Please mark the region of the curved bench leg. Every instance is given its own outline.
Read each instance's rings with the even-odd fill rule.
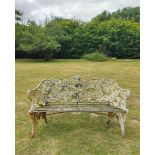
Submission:
[[[37,117],[37,113],[33,112],[34,113],[30,113],[30,114],[32,121],[32,133],[31,137],[34,138],[36,133],[36,131],[37,119],[38,115]]]
[[[121,129],[122,137],[126,136],[125,135],[125,126],[126,114],[121,113],[117,113],[119,121],[119,122]]]

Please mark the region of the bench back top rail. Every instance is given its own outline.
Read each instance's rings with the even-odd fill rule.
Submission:
[[[65,103],[66,104],[70,104],[74,103],[78,104],[82,103],[87,104],[87,103],[98,104],[108,104],[117,108],[119,108],[127,112],[128,111],[126,107],[126,101],[130,94],[130,91],[126,89],[123,89],[118,86],[114,80],[110,79],[103,79],[105,78],[99,79],[84,79],[79,76],[73,76],[75,77],[64,79],[54,79],[54,78],[41,81],[36,87],[28,91],[28,97],[31,101],[33,105],[33,108],[44,106],[48,105]]]

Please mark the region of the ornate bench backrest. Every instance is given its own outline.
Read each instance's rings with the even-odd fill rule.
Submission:
[[[130,93],[129,90],[123,89],[118,86],[112,79],[90,79],[92,80],[87,79],[83,79],[79,76],[75,76],[75,77],[67,79],[52,79],[44,80],[36,87],[35,88],[28,91],[28,96],[29,98],[35,106],[37,106],[55,103],[78,103],[83,103],[88,104],[92,103],[99,104],[109,104],[127,111],[126,106],[126,100]]]

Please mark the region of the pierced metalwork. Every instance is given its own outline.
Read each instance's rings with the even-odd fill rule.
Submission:
[[[108,118],[107,125],[110,121],[116,115],[119,121],[121,128],[122,136],[126,135],[125,134],[125,123],[126,117],[128,110],[126,107],[126,101],[130,94],[130,90],[120,88],[112,79],[84,79],[79,76],[76,76],[71,78],[65,79],[52,79],[44,80],[38,85],[34,88],[28,91],[28,97],[31,102],[31,107],[29,111],[32,121],[32,138],[34,138],[36,132],[36,128],[37,120],[41,118],[41,117],[47,122],[46,116],[48,112],[55,114],[55,113],[70,112],[86,112],[97,113],[108,112]]]
[[[120,88],[113,79],[84,79],[79,76],[73,76],[75,77],[64,79],[50,79],[44,80],[38,85],[34,88],[28,91],[28,96],[31,101],[32,105],[30,111],[31,112],[35,110],[35,108],[36,108],[48,105],[57,104],[77,104],[77,107],[79,103],[82,104],[108,104],[121,109],[127,112],[128,110],[126,107],[126,101],[128,97],[130,94],[129,90]]]

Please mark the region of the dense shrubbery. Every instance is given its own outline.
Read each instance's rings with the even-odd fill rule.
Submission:
[[[97,29],[97,33],[98,37],[101,37],[104,45],[106,48],[106,54],[109,56],[119,58],[139,58],[140,45],[140,41],[139,34],[140,36],[139,24],[134,22],[130,20],[114,19],[116,18],[100,23]]]
[[[107,58],[105,54],[99,52],[95,52],[93,53],[86,54],[81,58],[91,61],[102,62],[107,60]]]
[[[34,22],[28,22],[26,26],[18,23],[16,25],[16,51],[26,52],[30,55],[35,53],[39,57],[43,58],[47,60],[49,60],[56,51],[61,47],[60,45],[52,35],[48,35],[48,33],[46,32],[44,27],[39,26]]]
[[[22,13],[16,11],[17,14],[16,19],[16,57],[42,58],[46,59],[55,58],[81,58],[84,54],[88,54],[98,50],[100,46],[107,56],[119,58],[140,58],[140,43],[139,11],[139,7],[135,8],[126,8],[117,11],[113,13],[109,13],[105,11],[91,20],[90,22],[81,22],[77,20],[72,19],[54,18],[50,19],[43,25],[38,25],[33,21],[29,21],[24,24],[20,22]]]

